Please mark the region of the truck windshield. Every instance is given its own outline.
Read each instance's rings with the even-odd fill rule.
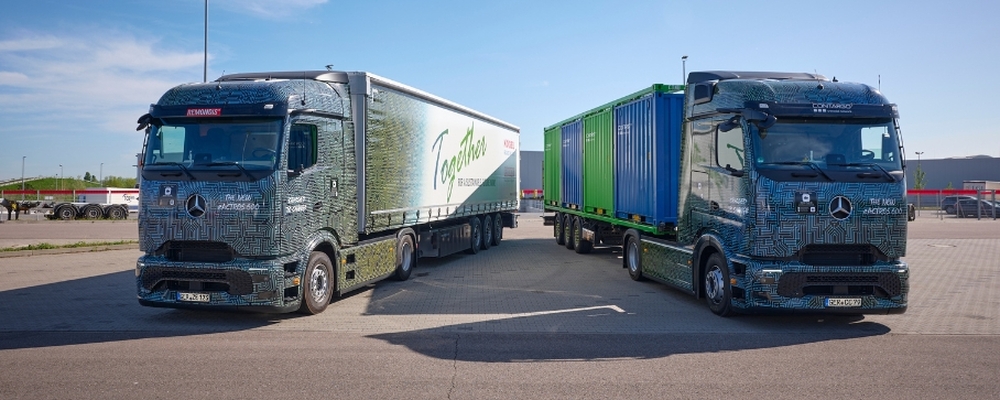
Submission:
[[[274,170],[277,161],[279,132],[282,124],[281,119],[184,119],[172,120],[168,119],[163,126],[153,126],[149,135],[144,165],[178,165],[186,169],[221,168],[237,168],[245,172],[253,170]]]
[[[902,170],[901,157],[897,133],[893,121],[889,119],[865,120],[796,120],[779,118],[777,123],[765,130],[755,132],[753,138],[755,166],[759,168],[790,166],[804,166],[804,168],[818,168],[826,170],[860,168],[891,172]]]

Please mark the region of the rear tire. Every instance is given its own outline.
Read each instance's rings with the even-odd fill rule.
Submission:
[[[405,234],[397,238],[397,265],[394,273],[394,277],[396,280],[403,281],[407,280],[410,276],[416,264],[416,257],[413,237],[407,234]]]
[[[583,239],[583,233],[584,219],[580,217],[576,217],[574,220],[574,233],[575,251],[580,254],[585,254],[590,253],[593,248],[593,243],[589,240]]]
[[[84,218],[89,219],[99,219],[104,217],[104,211],[100,205],[94,204],[89,204],[84,206],[81,212]]]
[[[124,206],[118,205],[114,205],[107,208],[107,218],[114,220],[119,220],[126,219],[128,215],[128,210]]]
[[[76,207],[70,204],[63,204],[56,207],[54,211],[54,215],[59,219],[64,220],[74,220],[77,216],[77,211]]]
[[[498,246],[502,240],[503,232],[503,227],[502,216],[499,214],[494,214],[493,219],[493,225],[492,246]]]
[[[554,219],[554,235],[556,238],[557,245],[561,246],[565,245],[565,233],[563,227],[563,214],[557,213]]]
[[[313,251],[310,255],[303,277],[301,286],[302,298],[301,304],[298,312],[306,314],[317,314],[323,312],[331,300],[333,292],[333,269],[332,264],[329,258],[325,253],[317,251]]]
[[[478,217],[475,216],[470,218],[469,222],[470,228],[470,247],[464,251],[468,254],[475,254],[479,252],[481,245],[482,240],[482,236],[481,223]]]
[[[729,275],[728,266],[725,260],[720,253],[714,253],[709,258],[705,269],[704,280],[705,297],[709,307],[712,312],[720,316],[726,317],[733,315],[731,288],[729,282]]]
[[[575,219],[574,216],[567,214],[564,219],[563,225],[564,229],[563,228],[565,239],[565,247],[571,250],[575,249],[576,245],[574,239],[574,233],[575,229],[574,222]]]
[[[487,214],[487,215],[482,216],[483,225],[482,228],[483,235],[481,249],[484,250],[488,250],[492,244],[493,240],[493,226],[494,222],[491,216]]]
[[[625,266],[628,270],[630,278],[635,281],[642,281],[646,279],[642,276],[641,266],[641,256],[639,242],[639,238],[631,234],[626,240],[624,250],[624,258]]]

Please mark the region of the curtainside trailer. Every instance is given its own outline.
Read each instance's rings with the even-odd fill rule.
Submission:
[[[441,257],[458,252],[474,253],[500,244],[504,227],[516,228],[519,129],[514,125],[406,85],[367,72],[301,71],[226,75],[213,82],[186,84],[170,89],[138,122],[147,133],[140,171],[139,241],[143,254],[135,266],[139,302],[143,305],[173,307],[223,307],[275,311],[323,312],[331,298],[385,278],[408,279],[419,257]]]

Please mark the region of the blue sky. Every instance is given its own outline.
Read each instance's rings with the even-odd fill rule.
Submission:
[[[686,71],[731,69],[816,72],[837,80],[862,82],[875,86],[898,105],[908,158],[933,159],[984,154],[1000,157],[1000,129],[992,123],[998,111],[992,99],[1000,93],[1000,3],[993,1],[678,1],[589,1],[501,0],[460,1],[214,0],[209,2],[208,79],[235,72],[318,69],[332,63],[337,70],[370,71],[448,99],[520,126],[522,150],[542,150],[542,128],[582,111],[656,83],[678,84],[682,78],[681,56],[687,54]],[[62,0],[4,1],[0,24],[0,179],[20,177],[23,163],[26,176],[59,176],[61,163],[65,177],[91,174],[134,176],[135,155],[143,144],[134,122],[168,87],[203,80],[204,0]]]

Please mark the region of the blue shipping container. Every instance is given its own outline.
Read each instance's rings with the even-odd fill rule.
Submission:
[[[654,91],[649,95],[617,107],[614,111],[615,193],[616,217],[637,221],[656,226],[664,223],[675,225],[678,219],[678,196],[681,132],[684,99],[682,94],[671,94]]]
[[[562,190],[561,197],[562,207],[574,209],[580,209],[583,203],[583,144],[582,135],[583,127],[582,120],[577,120],[561,126],[562,142],[561,156],[562,166]]]

